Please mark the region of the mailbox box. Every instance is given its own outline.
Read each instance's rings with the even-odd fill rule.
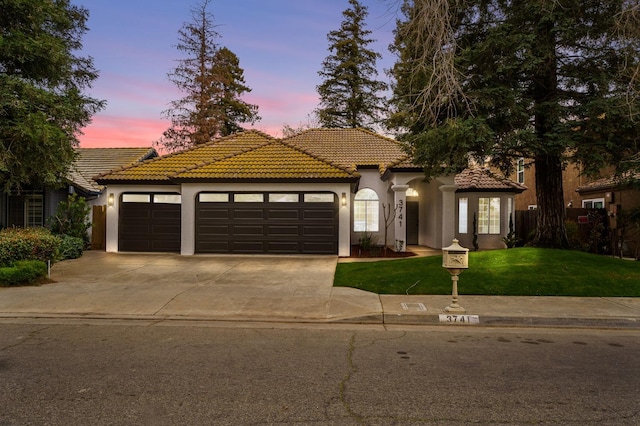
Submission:
[[[470,250],[459,245],[457,239],[453,239],[452,244],[448,247],[442,248],[443,254],[443,268],[452,269],[468,269],[468,251]]]

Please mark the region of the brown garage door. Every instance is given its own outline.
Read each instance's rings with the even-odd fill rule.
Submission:
[[[241,193],[200,193],[196,201],[196,253],[226,253],[301,254],[337,254],[338,240],[338,208],[337,197],[334,193],[261,192]]]
[[[119,215],[119,251],[168,252],[179,252],[181,236],[181,207],[179,194],[143,193],[126,193],[121,195]]]

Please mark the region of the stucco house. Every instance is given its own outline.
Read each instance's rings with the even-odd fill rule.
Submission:
[[[421,168],[413,164],[398,142],[363,129],[312,129],[285,139],[277,139],[255,130],[249,130],[182,151],[109,172],[93,178],[98,184],[107,186],[108,196],[106,250],[111,252],[126,251],[172,251],[187,255],[200,253],[273,254],[330,254],[349,257],[351,246],[367,235],[377,244],[383,244],[386,229],[387,244],[400,252],[415,244],[438,248],[449,245],[454,236],[464,242],[471,241],[473,212],[478,215],[478,231],[481,248],[504,248],[501,238],[508,232],[508,217],[514,207],[513,196],[525,189],[521,185],[493,177],[484,170],[474,169],[457,176],[445,176],[426,182]]]

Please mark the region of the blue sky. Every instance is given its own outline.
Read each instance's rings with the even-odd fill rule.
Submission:
[[[178,31],[183,23],[191,20],[190,9],[199,1],[157,0],[73,0],[89,10],[88,33],[84,35],[82,55],[92,56],[100,76],[89,91],[90,95],[107,101],[107,107],[96,115],[80,139],[82,147],[150,146],[170,124],[160,114],[172,99],[178,99],[181,95],[166,78],[167,74],[174,66],[179,54],[175,48]],[[278,137],[285,122],[295,127],[304,122],[319,102],[315,87],[321,82],[317,74],[328,51],[327,33],[339,28],[344,10],[349,7],[348,0],[212,0],[209,10],[214,16],[218,31],[221,35],[219,42],[237,55],[244,70],[246,83],[253,91],[244,98],[250,103],[259,105],[259,114],[263,119],[252,127]],[[382,69],[389,69],[394,60],[388,49],[397,16],[397,0],[361,0],[369,10],[367,26],[376,42],[371,47],[384,56],[378,63],[380,80],[388,80]]]

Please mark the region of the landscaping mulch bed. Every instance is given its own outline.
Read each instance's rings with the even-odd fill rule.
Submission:
[[[404,258],[416,256],[416,254],[412,252],[396,252],[388,247],[386,250],[381,247],[373,247],[367,250],[362,249],[359,245],[352,245],[351,250],[350,257],[355,258]]]

